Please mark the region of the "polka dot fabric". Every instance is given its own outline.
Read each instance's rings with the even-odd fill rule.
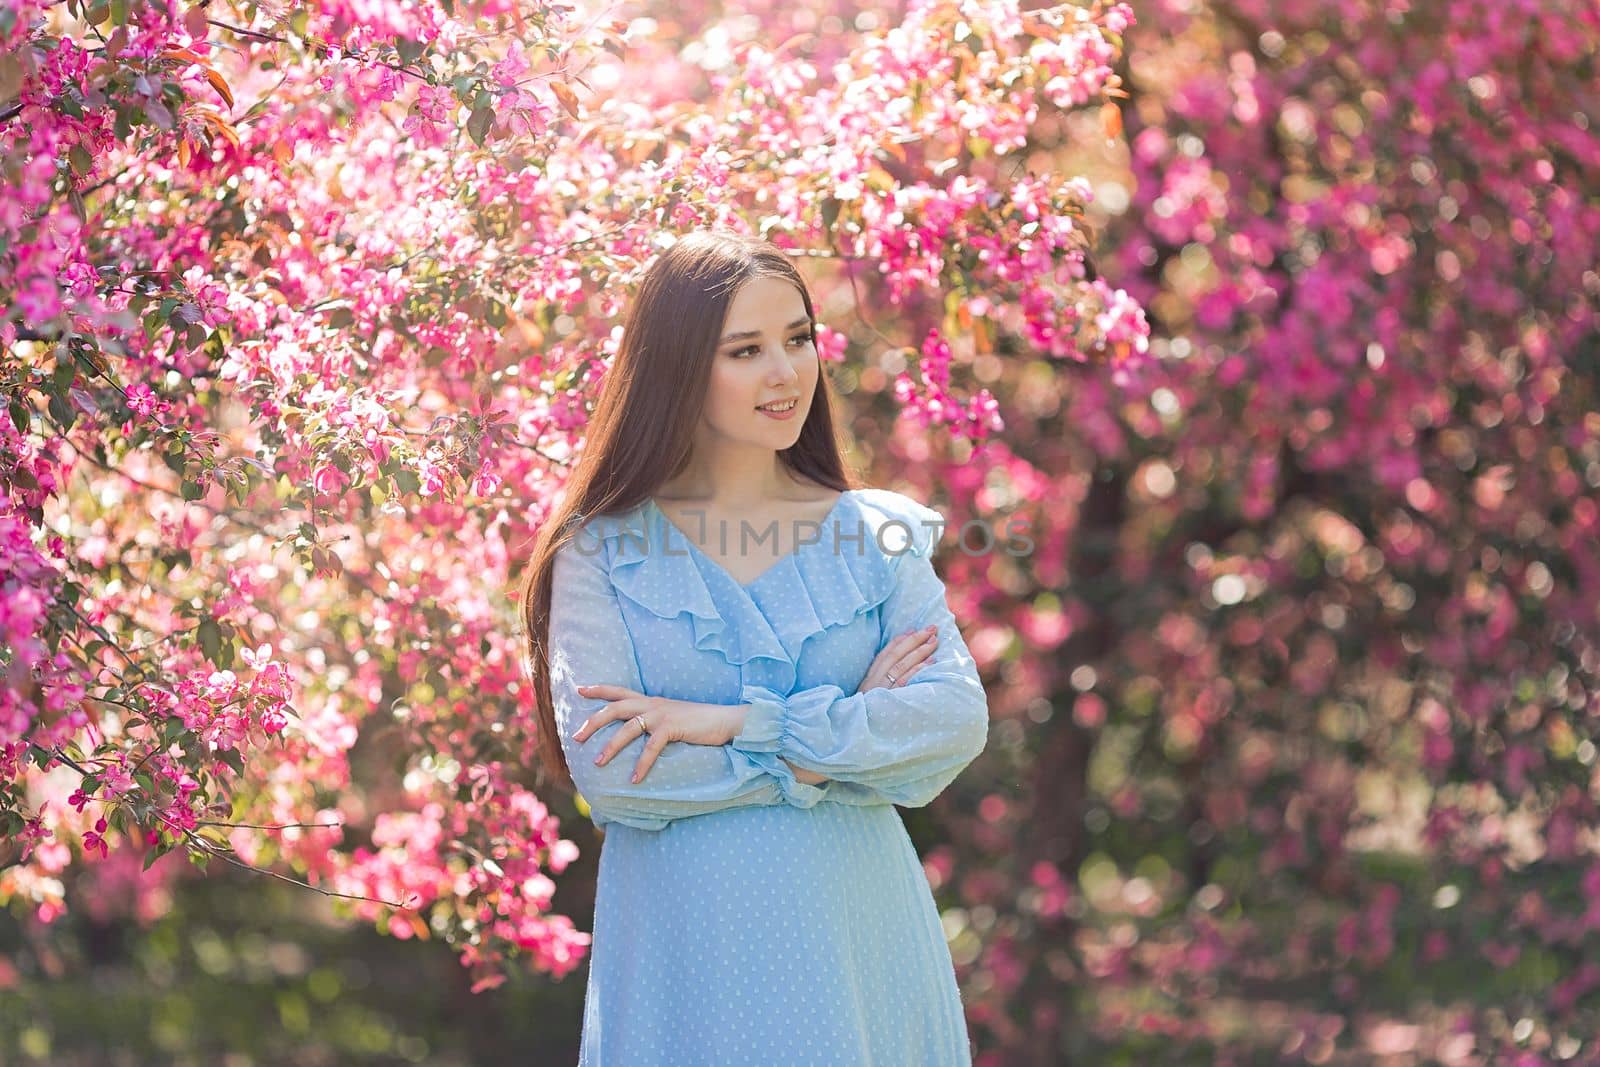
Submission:
[[[984,749],[988,727],[987,697],[931,561],[942,521],[937,512],[891,490],[859,489],[842,493],[818,530],[750,583],[740,583],[693,544],[650,499],[622,514],[592,517],[556,556],[549,642],[552,696],[567,763],[596,825],[604,828],[579,1067],[971,1065],[971,1051],[952,963],[925,874],[895,806],[927,805]],[[624,724],[608,723],[579,744],[571,734],[608,702],[576,693],[582,684],[610,684],[677,699],[752,706],[741,733],[724,746],[669,743],[641,783],[628,781],[646,742],[636,737],[601,768],[592,763]],[[940,631],[937,652],[900,687],[855,692],[873,658],[894,635],[932,624]],[[800,782],[784,761],[829,777],[817,786]]]

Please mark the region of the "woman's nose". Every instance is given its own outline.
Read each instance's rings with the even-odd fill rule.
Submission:
[[[769,380],[774,384],[785,384],[797,381],[799,376],[788,355],[780,349],[775,357],[773,373],[769,375]]]

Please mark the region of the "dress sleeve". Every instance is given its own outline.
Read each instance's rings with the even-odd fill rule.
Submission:
[[[592,820],[598,827],[612,821],[647,830],[662,830],[672,820],[734,807],[782,804],[785,798],[779,780],[754,759],[730,745],[710,746],[672,742],[665,746],[641,783],[631,783],[631,775],[647,740],[635,737],[602,767],[593,762],[625,722],[608,722],[580,743],[572,736],[587,718],[610,702],[578,694],[578,685],[612,684],[643,692],[640,670],[635,649],[607,571],[601,549],[592,538],[581,535],[558,550],[554,563],[548,639],[550,686],[560,743],[576,788],[589,804]]]
[[[883,623],[886,640],[914,628],[937,625],[939,642],[935,652],[900,686],[847,695],[837,685],[821,685],[785,695],[748,682],[741,687],[741,701],[753,705],[742,730],[730,744],[753,753],[774,753],[803,769],[866,787],[890,802],[911,808],[929,804],[985,748],[988,731],[988,702],[974,660],[947,605],[944,585],[933,569],[930,548],[909,548],[893,559],[897,579],[884,604]]]

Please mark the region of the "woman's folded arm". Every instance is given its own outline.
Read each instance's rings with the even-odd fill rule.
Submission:
[[[987,698],[973,658],[946,603],[945,588],[933,568],[930,554],[909,550],[896,559],[896,585],[884,603],[883,632],[892,635],[931,625],[939,630],[936,651],[901,685],[848,694],[836,685],[821,685],[785,695],[757,685],[743,685],[740,699],[752,706],[742,730],[731,744],[754,755],[775,756],[795,766],[871,789],[887,801],[905,806],[923,806],[943,791],[986,745],[989,720]]]
[[[629,781],[647,739],[634,738],[601,767],[593,762],[625,722],[608,722],[579,743],[572,737],[587,718],[608,704],[607,700],[579,695],[578,685],[612,684],[643,692],[641,674],[633,644],[599,547],[582,534],[559,550],[554,561],[548,643],[551,694],[561,746],[576,788],[588,803],[596,826],[613,821],[643,829],[660,830],[676,819],[739,806],[780,804],[786,799],[784,777],[793,782],[792,773],[732,745],[710,746],[671,742],[664,747],[642,782]]]

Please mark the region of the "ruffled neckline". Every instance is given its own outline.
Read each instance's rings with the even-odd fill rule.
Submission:
[[[883,603],[894,587],[897,560],[875,548],[876,527],[865,514],[871,507],[861,498],[871,490],[842,491],[824,520],[817,540],[794,548],[750,583],[740,583],[695,545],[650,498],[616,516],[598,519],[610,579],[618,594],[664,620],[690,615],[696,649],[713,651],[737,668],[761,659],[793,688],[797,662],[807,641],[830,628],[843,625]]]
[[[675,534],[685,542],[689,552],[699,557],[698,562],[720,572],[728,582],[747,592],[756,589],[768,578],[779,572],[790,558],[811,549],[824,547],[828,542],[830,532],[834,532],[840,511],[846,505],[846,499],[856,490],[843,490],[819,523],[819,536],[817,541],[795,547],[749,582],[740,582],[722,565],[708,556],[662,509],[654,496],[648,497],[640,507],[650,517],[658,517],[669,535]]]

